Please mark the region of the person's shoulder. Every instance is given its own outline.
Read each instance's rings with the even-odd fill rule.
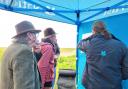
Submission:
[[[119,41],[121,46],[126,49],[127,49],[127,47],[125,43],[121,41]]]
[[[46,42],[42,42],[41,45],[41,49],[45,49],[43,50],[48,49],[50,50],[51,49],[53,49],[53,48],[52,44]]]
[[[41,42],[40,45],[44,47],[52,47],[52,44],[51,44],[47,42]]]
[[[28,51],[32,51],[32,49],[29,45],[25,44],[20,44],[19,46],[20,50],[25,51],[25,50]]]
[[[23,54],[26,52],[30,52],[28,53],[32,52],[32,49],[29,45],[25,44],[15,44],[12,46],[16,48],[13,48],[13,51],[17,53],[14,54],[18,55],[22,53]]]
[[[9,47],[8,45],[7,51],[15,53],[15,54],[25,50],[31,51],[32,50],[31,47],[26,44],[13,43],[13,45],[12,43]]]
[[[126,48],[127,48],[125,43],[120,40],[112,39],[110,40],[121,47]]]
[[[26,58],[30,58],[31,57],[32,58],[33,57],[32,48],[26,44],[16,44],[12,45],[16,48],[11,49],[13,50],[12,53],[13,51],[12,58],[14,62],[16,60],[19,61],[26,60]],[[19,60],[19,59],[20,59],[21,60]]]

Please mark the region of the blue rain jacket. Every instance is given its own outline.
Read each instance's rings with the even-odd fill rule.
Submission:
[[[82,82],[86,89],[122,89],[122,88],[121,84],[122,80],[128,79],[128,51],[126,47],[121,41],[113,39],[106,40],[103,35],[99,34],[96,35],[91,37],[80,41],[78,44],[78,48],[86,53],[86,65],[85,69],[83,73],[83,77]]]

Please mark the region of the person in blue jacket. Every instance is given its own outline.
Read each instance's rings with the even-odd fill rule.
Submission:
[[[117,39],[106,30],[106,26],[105,26],[104,22],[100,21],[95,21],[97,22],[94,22],[92,29],[93,34],[89,37],[80,41],[78,44],[78,48],[84,52],[86,53],[86,66],[83,73],[83,77],[82,82],[83,86],[87,89],[122,89],[122,85],[121,84],[122,80],[124,80],[128,79],[128,51],[126,46],[121,41]]]

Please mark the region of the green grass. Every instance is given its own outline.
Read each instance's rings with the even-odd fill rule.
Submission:
[[[55,84],[54,89],[58,89],[57,86],[57,82],[59,74],[59,70],[62,69],[69,69],[76,70],[76,51],[75,53],[76,49],[72,48],[62,48],[60,49],[61,53],[59,60],[58,58],[58,63],[56,73],[56,80]]]
[[[0,62],[2,57],[2,56],[6,48],[2,47],[0,47]]]
[[[75,53],[74,55],[63,57],[65,56],[60,56],[60,58],[58,60],[58,68],[61,69],[71,69],[76,70],[76,58]]]
[[[61,55],[60,53],[60,58],[58,60],[58,68],[61,69],[71,69],[76,70],[76,49],[74,48],[61,48],[60,51]]]
[[[59,70],[62,69],[69,69],[76,70],[76,58],[75,53],[74,55],[66,56],[62,56],[62,54],[58,60],[57,68],[56,73],[56,79],[54,89],[58,89],[57,86],[57,82],[59,74]],[[70,49],[70,51],[71,51],[71,50]]]
[[[60,51],[63,52],[70,52],[75,50],[75,48],[61,48]]]

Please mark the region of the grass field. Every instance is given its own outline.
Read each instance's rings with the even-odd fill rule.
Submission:
[[[76,66],[75,68],[76,64],[75,59],[76,61],[75,55],[70,55],[72,56],[65,56],[67,57],[61,56],[58,61],[58,65],[59,69],[71,69],[76,70]]]
[[[72,48],[61,48],[60,50],[61,52],[60,57],[58,61],[58,65],[59,69],[71,69],[75,70],[76,69],[75,65],[76,67],[76,49]]]

